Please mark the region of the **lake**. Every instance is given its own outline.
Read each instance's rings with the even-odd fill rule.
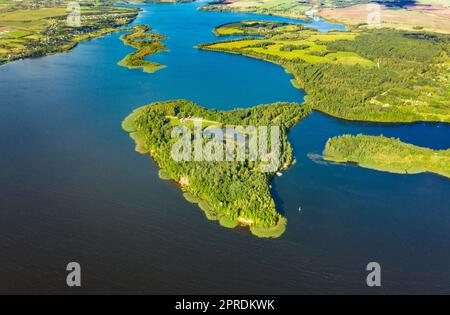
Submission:
[[[14,62],[0,68],[0,192],[0,293],[73,293],[246,294],[360,293],[450,293],[450,180],[433,174],[397,175],[350,166],[325,163],[318,157],[329,137],[346,133],[394,136],[411,143],[438,149],[450,147],[450,125],[425,123],[385,125],[345,122],[315,112],[297,125],[289,135],[298,162],[281,177],[275,179],[272,189],[279,209],[288,219],[287,232],[279,239],[258,239],[243,228],[229,230],[207,220],[201,210],[185,201],[175,183],[159,180],[156,167],[151,158],[135,153],[133,142],[121,128],[121,122],[133,109],[155,101],[184,98],[209,108],[230,109],[280,101],[302,102],[304,93],[291,87],[289,75],[277,65],[241,56],[193,49],[194,45],[217,40],[211,30],[220,24],[258,18],[276,21],[293,21],[288,19],[239,13],[206,12],[197,10],[201,3],[143,5],[144,11],[133,24],[147,23],[169,38],[165,42],[170,50],[148,58],[168,67],[152,74],[120,67],[115,64],[133,50],[119,40],[120,34],[113,34],[83,43],[68,53]],[[66,286],[66,265],[74,260],[82,265],[82,289],[71,289]],[[382,288],[366,287],[366,265],[373,260],[382,265]],[[323,31],[341,27],[321,21],[309,23]]]

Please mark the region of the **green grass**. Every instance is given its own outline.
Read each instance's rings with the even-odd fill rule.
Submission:
[[[20,30],[15,30],[11,32],[9,32],[0,36],[1,39],[15,39],[24,37],[33,34],[32,32]]]
[[[161,41],[167,37],[156,33],[149,33],[151,27],[144,25],[139,25],[134,27],[133,28],[133,33],[122,35],[121,38],[125,45],[135,48],[137,51],[129,54],[117,64],[117,65],[131,69],[141,69],[147,73],[153,73],[166,67],[155,62],[145,60],[145,58],[158,52],[163,51],[167,51],[167,49]]]
[[[14,24],[17,25],[27,26],[29,22],[40,20],[44,20],[49,18],[66,17],[67,15],[66,7],[56,7],[54,8],[43,8],[36,10],[17,10],[12,12],[4,13],[0,13],[0,18],[1,24],[5,24],[9,22],[16,22],[22,24]]]
[[[82,1],[81,6],[81,27],[71,27],[67,25],[66,18],[68,16],[67,1],[63,1],[59,6],[52,2],[48,8],[43,6],[43,2],[33,2],[34,8],[30,8],[32,1],[26,0],[22,2],[13,2],[5,1],[0,4],[0,65],[7,62],[28,57],[37,57],[67,51],[76,46],[80,42],[120,30],[116,27],[130,23],[138,14],[138,9],[114,6],[111,2],[105,2],[100,5],[86,7]]]
[[[356,136],[346,135],[329,139],[325,147],[324,154],[324,159],[337,162],[350,162],[358,164],[361,167],[382,171],[403,174],[413,174],[427,172],[435,173],[450,178],[450,149],[444,150],[434,150],[417,146],[403,142],[395,138],[389,138],[382,136],[374,136],[358,135]]]
[[[145,154],[149,152],[145,146],[145,134],[141,131],[138,131],[130,133],[130,137],[135,141],[136,145],[135,149],[138,153]]]

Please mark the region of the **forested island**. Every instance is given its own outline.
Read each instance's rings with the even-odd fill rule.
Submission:
[[[118,65],[132,69],[142,68],[144,72],[153,73],[160,69],[166,67],[157,63],[143,59],[160,51],[167,51],[166,46],[160,41],[166,39],[166,36],[156,33],[148,33],[153,29],[147,25],[139,25],[134,27],[132,33],[122,35],[120,39],[127,45],[137,49],[137,51],[128,55],[118,63]]]
[[[311,19],[312,14],[323,8],[337,8],[346,7],[358,4],[366,4],[373,1],[371,0],[327,0],[323,1],[313,0],[254,0],[250,1],[246,0],[219,0],[217,1],[213,1],[201,7],[202,10],[209,11],[243,12],[272,15],[307,20]],[[392,3],[399,2],[398,0],[383,0],[387,3]]]
[[[378,122],[410,122],[419,121],[450,122],[450,36],[437,34],[418,32],[407,32],[381,29],[363,31],[343,32],[335,31],[324,33],[309,29],[303,29],[293,24],[258,21],[245,21],[220,26],[215,30],[216,34],[222,35],[239,33],[258,36],[254,38],[249,37],[199,45],[200,49],[211,50],[239,54],[261,59],[281,65],[294,76],[293,84],[306,92],[305,102],[314,109],[342,119]]]
[[[184,193],[184,197],[190,202],[197,203],[209,220],[218,220],[222,226],[233,228],[239,225],[248,226],[253,234],[260,237],[279,237],[285,232],[286,220],[277,210],[270,189],[271,177],[289,167],[293,162],[292,150],[287,138],[288,131],[302,118],[310,112],[309,107],[295,103],[279,103],[229,111],[222,111],[205,109],[194,103],[184,100],[160,102],[139,108],[126,118],[122,125],[136,143],[136,150],[141,153],[149,153],[160,167],[160,178],[177,181]],[[195,161],[176,161],[171,154],[174,142],[172,135],[174,128],[181,126],[193,131],[195,122],[201,122],[204,128],[212,127],[223,128],[233,126],[280,126],[280,162],[278,168],[268,172],[262,172],[263,162],[251,160],[247,156],[244,160],[216,161],[201,160]],[[200,137],[203,144],[211,143],[212,139]]]
[[[361,167],[383,171],[402,174],[414,174],[426,172],[435,173],[450,178],[450,149],[444,150],[434,150],[405,143],[398,139],[394,138],[388,138],[383,136],[351,135],[344,135],[337,137],[333,137],[327,141],[323,154],[323,159],[336,162],[349,162],[358,164]]]
[[[358,29],[385,28],[413,31],[418,30],[450,34],[450,2],[446,0],[385,0],[381,1],[363,0],[254,0],[219,0],[207,4],[201,7],[202,10],[213,11],[243,12],[273,15],[305,20],[317,20],[319,17],[336,23],[343,24],[354,30]]]
[[[114,5],[112,1],[81,1],[76,3],[80,5],[81,12],[79,16],[80,26],[67,24],[69,15],[74,8],[72,3],[70,7],[68,1],[36,1],[26,0],[22,1],[0,0],[0,65],[15,60],[30,57],[37,57],[55,53],[68,51],[75,47],[79,42],[121,30],[118,27],[127,25],[136,18],[140,10],[136,8],[130,8]]]

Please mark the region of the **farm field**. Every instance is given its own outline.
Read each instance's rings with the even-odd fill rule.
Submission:
[[[375,27],[380,27],[393,28],[403,30],[421,30],[433,32],[450,33],[450,10],[449,3],[444,1],[441,3],[437,1],[422,1],[428,3],[434,2],[431,4],[420,4],[408,5],[401,8],[394,8],[385,6],[381,6],[379,12],[380,14],[381,24],[367,25],[368,15],[373,12],[376,12],[374,6],[368,6],[364,4],[352,6],[344,8],[324,8],[317,14],[325,19],[357,27],[357,26],[366,28]]]
[[[263,14],[274,15],[293,18],[307,19],[305,12],[312,8],[310,1],[280,0],[231,0],[229,1],[220,1],[222,2],[208,4],[202,7],[203,10],[214,11],[228,11],[245,12]]]
[[[138,14],[138,9],[119,7],[107,3],[80,2],[80,21],[79,25],[68,23],[68,17],[71,12],[66,1],[58,3],[44,3],[29,1],[18,2],[3,0],[0,7],[0,64],[27,57],[35,57],[68,50],[74,47],[80,41],[104,35],[115,31],[118,26],[128,25]]]
[[[237,41],[218,43],[207,47],[213,50],[219,50],[234,51],[239,50],[243,53],[257,53],[270,55],[287,60],[291,60],[300,59],[307,62],[314,63],[326,63],[369,66],[375,66],[375,63],[356,54],[351,52],[332,52],[328,50],[326,45],[319,44],[320,42],[325,41],[350,40],[356,36],[350,33],[343,34],[339,33],[330,33],[326,35],[313,32],[303,32],[306,34],[305,39],[296,40],[288,39],[287,40],[272,38],[268,41],[257,39],[248,39]]]
[[[362,167],[394,173],[407,174],[414,174],[426,172],[432,172],[450,178],[450,149],[446,150],[434,150],[417,146],[403,142],[398,139],[381,136],[373,136],[359,135],[355,136],[347,135],[329,138],[324,151],[324,156],[325,160],[340,162],[349,162],[356,163]]]

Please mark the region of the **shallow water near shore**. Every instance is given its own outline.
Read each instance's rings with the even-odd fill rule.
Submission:
[[[158,170],[150,158],[136,153],[133,142],[121,128],[121,122],[133,109],[155,101],[186,98],[208,108],[229,109],[279,101],[303,101],[303,94],[290,85],[290,77],[280,66],[237,55],[195,50],[192,46],[217,40],[211,30],[216,26],[245,19],[290,20],[276,17],[246,14],[197,11],[199,3],[141,6],[146,9],[133,24],[147,23],[169,38],[165,42],[170,50],[148,58],[168,67],[153,74],[118,67],[116,63],[134,49],[122,45],[118,33],[83,43],[69,53],[16,62],[0,67],[0,192],[0,293],[169,293],[192,294],[411,293],[450,293],[450,180],[433,174],[399,175],[324,162],[319,158],[328,137],[346,133],[359,133],[397,137],[407,142],[437,149],[450,148],[450,125],[425,123],[384,125],[345,122],[315,112],[296,126],[289,135],[298,161],[290,170],[274,180],[273,190],[279,209],[288,219],[287,231],[281,238],[268,240],[255,238],[244,228],[229,230],[207,220],[197,207],[185,201],[177,185],[158,179]],[[65,266],[73,260],[82,265],[83,287],[77,291],[67,288]],[[366,266],[372,260],[382,265],[382,288],[370,289],[365,286]],[[337,27],[322,21],[314,25],[325,31]]]

